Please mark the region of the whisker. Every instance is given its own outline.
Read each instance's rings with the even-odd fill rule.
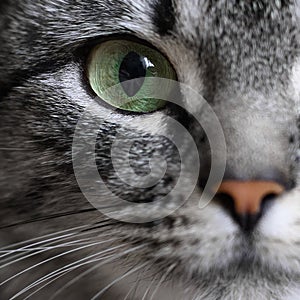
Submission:
[[[155,275],[154,275],[150,283],[150,284],[146,290],[143,296],[142,300],[145,300],[149,293],[153,285],[153,284],[156,280],[160,274],[160,272],[159,272]],[[157,259],[155,259],[149,267],[148,269],[149,269],[156,263]]]
[[[125,246],[128,244],[122,244],[102,251],[84,258],[58,269],[48,274],[37,280],[25,288],[23,289],[11,298],[10,300],[12,300],[23,294],[29,290],[40,284],[54,277],[56,278],[50,282],[49,282],[39,289],[40,290],[52,282],[72,271],[80,267],[106,258],[101,257],[93,260],[90,259],[99,255],[103,255],[105,253],[116,250],[117,249]],[[117,258],[119,256],[114,254],[113,254],[111,259],[106,260],[106,261],[101,263],[90,269],[91,273],[95,268],[107,263]],[[129,250],[122,253],[121,256],[126,255],[127,253],[135,250],[135,248]],[[80,276],[76,277],[79,279],[89,273],[90,272],[84,272]],[[140,247],[135,247],[138,248]],[[79,263],[82,262],[84,263]]]
[[[136,285],[133,285],[130,289],[128,293],[126,295],[123,300],[128,300],[130,295],[132,292],[136,287]]]
[[[50,250],[62,247],[65,247],[77,245],[82,245],[85,243],[89,243],[87,242],[91,240],[91,238],[83,238],[85,239],[81,239],[68,242],[62,244],[58,244],[53,246],[50,246],[55,243],[49,243],[43,246],[32,248],[24,248],[7,251],[5,252],[10,254],[14,253],[23,252],[28,252],[42,250]]]
[[[9,228],[23,225],[28,224],[30,224],[47,220],[49,220],[64,217],[74,215],[81,214],[85,213],[98,211],[98,209],[96,208],[89,208],[91,209],[86,209],[78,211],[73,211],[56,214],[51,215],[49,216],[32,219],[19,222],[3,226],[0,227],[0,230]]]
[[[53,238],[38,242],[31,245],[28,245],[21,248],[9,250],[6,253],[6,254],[1,255],[0,258],[3,258],[11,254],[18,252],[27,251],[35,248],[30,248],[28,247],[37,246],[43,244],[43,243],[52,242],[66,238],[67,238],[74,235],[76,233],[72,233],[70,234],[69,234]]]
[[[28,268],[16,274],[4,281],[0,283],[0,287],[1,286],[15,278],[31,270],[48,262],[56,259],[61,257],[81,250],[87,248],[97,245],[103,244],[109,242],[115,241],[119,239],[113,238],[105,241],[101,241],[96,243],[93,243],[79,247],[62,253],[53,257],[47,259]],[[107,235],[109,235],[108,233]]]
[[[167,277],[177,265],[177,263],[175,263],[171,265],[168,269],[163,275],[161,278],[161,280],[159,281],[157,286],[152,294],[151,298],[148,300],[153,300],[155,295],[158,291],[160,287]]]
[[[149,262],[147,262],[143,264],[126,272],[126,273],[116,279],[104,288],[94,296],[90,299],[92,300],[96,300],[99,296],[100,297],[108,290],[114,285],[128,276],[136,272],[145,267],[148,263]]]
[[[58,290],[49,300],[53,300],[55,297],[56,296],[64,290],[72,285],[82,278],[90,273],[94,270],[105,264],[103,263],[101,263],[87,270],[83,273],[74,278],[68,283]],[[138,246],[130,249],[118,255],[114,255],[114,257],[110,260],[105,263],[115,260],[133,252],[137,250],[139,250],[147,246],[147,244],[143,244],[143,245]]]
[[[153,285],[153,284],[155,281],[157,277],[155,277],[151,282],[147,289],[146,290],[143,296],[142,300],[145,300],[149,293]]]
[[[77,269],[85,265],[92,263],[97,262],[100,260],[108,259],[115,256],[112,254],[110,255],[101,257],[96,259],[88,260],[88,261],[70,268],[65,270],[63,270],[55,274],[50,277],[43,280],[43,281],[36,284],[29,289],[31,289],[50,279],[52,279],[43,285],[27,296],[27,297],[23,299],[26,300],[30,298],[34,295],[52,283],[56,281],[60,278]]]
[[[107,258],[107,256],[105,257],[101,257],[97,259],[95,259],[87,260],[93,256],[97,256],[103,253],[98,253],[93,255],[89,257],[87,257],[78,261],[65,266],[54,271],[46,275],[35,281],[23,289],[11,298],[10,300],[12,300],[18,297],[37,286],[46,281],[50,279],[55,278],[54,279],[44,285],[40,288],[38,289],[40,290],[48,285],[52,282],[56,280],[74,270],[78,269],[78,268],[87,264],[91,263]],[[86,261],[80,264],[77,263],[81,261]],[[35,292],[31,293],[34,294]],[[110,251],[105,251],[108,252]],[[112,256],[114,255],[109,255]]]
[[[90,226],[88,225],[84,225],[82,226],[76,227],[61,231],[49,234],[43,236],[37,237],[24,241],[8,245],[9,246],[2,247],[1,246],[0,251],[3,250],[7,250],[14,247],[24,245],[24,244],[32,242],[44,238],[42,239],[46,238],[51,237],[56,235],[65,233],[70,232],[70,231],[79,229],[84,228]],[[33,244],[31,245],[35,245],[37,244]]]
[[[18,262],[25,259],[39,254],[45,252],[49,250],[42,250],[28,255],[23,256],[23,252],[22,254],[18,254],[12,257],[9,257],[9,260],[14,260],[4,265],[0,266],[0,269],[8,266],[13,263]],[[80,233],[76,232],[74,234],[65,236],[64,237],[60,237],[60,241],[65,240],[74,236],[77,234],[76,238],[77,237],[91,233],[92,229],[90,231],[78,232]],[[45,246],[49,246],[53,244],[54,243],[59,241],[59,239],[55,239],[54,242],[49,243],[44,245]],[[101,226],[104,227],[112,225],[110,224],[105,224]],[[1,261],[4,262],[8,260],[6,259]],[[20,257],[22,258],[18,259],[16,259]],[[99,229],[99,227],[96,228]],[[25,248],[29,246],[24,247]]]
[[[9,262],[5,264],[0,266],[0,269],[2,269],[11,265],[29,258],[46,252],[50,250],[54,250],[60,248],[59,246],[53,246],[53,247],[40,250],[24,256],[22,252],[22,254],[15,255],[14,257],[8,259],[10,260]],[[50,244],[46,245],[49,246]]]
[[[98,225],[105,222],[111,222],[113,225],[113,221],[107,218],[108,219],[102,220],[102,221],[86,225],[83,225],[75,227],[60,231],[49,234],[42,236],[37,237],[24,241],[8,245],[0,248],[0,250],[5,250],[10,249],[14,247],[23,245],[27,243],[28,243],[42,239],[54,236],[72,231],[75,231],[75,233],[79,232],[75,230],[78,230],[88,228],[85,230],[93,229],[93,226]],[[29,246],[37,245],[36,243],[32,244]],[[51,241],[51,239],[48,240]]]
[[[64,247],[69,247],[79,245],[87,244],[90,239],[86,239],[77,240],[68,242],[68,243],[61,244],[50,247],[48,243],[47,245],[34,248],[29,248],[19,249],[7,251],[5,253],[9,255],[9,254],[29,252],[37,251],[42,250],[51,250]],[[9,259],[5,259],[4,261],[7,260]],[[0,252],[1,254],[1,250]],[[4,252],[3,250],[2,252]],[[8,258],[10,259],[12,258]]]
[[[38,251],[38,252],[31,254],[33,255],[23,256],[23,259],[25,259],[34,255],[39,255],[37,254],[41,253],[62,248],[72,247],[77,246],[81,246],[89,244],[92,240],[89,238],[85,238],[87,239],[82,239],[68,242],[51,246],[53,244],[47,244],[44,246],[42,246],[35,248],[24,249],[20,250],[21,254],[16,255],[11,258],[11,257],[1,261],[6,261],[10,260],[10,263],[14,263],[16,261],[12,261],[11,260],[22,256],[25,253],[31,252]],[[18,250],[14,250],[14,254],[16,252],[18,252]],[[6,265],[2,266],[5,267]]]
[[[139,282],[141,279],[142,277],[142,280],[145,280],[146,276],[145,278],[145,273],[153,266],[154,262],[153,261],[150,265],[148,262],[148,268],[145,270],[141,272],[140,273],[138,276],[139,277],[136,281],[135,286],[134,284],[135,290],[137,290],[137,285],[138,287]],[[150,287],[151,289],[151,285],[150,283]],[[147,290],[146,293],[147,295]]]
[[[23,152],[28,151],[33,151],[34,149],[33,147],[32,149],[26,148],[0,148],[0,151],[25,151]]]

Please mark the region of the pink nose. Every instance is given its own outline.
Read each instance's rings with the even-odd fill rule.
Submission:
[[[230,210],[233,217],[242,228],[248,230],[252,230],[258,221],[262,214],[263,202],[276,197],[284,192],[285,188],[281,185],[272,181],[246,181],[226,180],[228,181],[223,181],[218,190],[216,195],[223,206],[228,208],[231,204]]]

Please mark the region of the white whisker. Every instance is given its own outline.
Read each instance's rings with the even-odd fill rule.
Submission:
[[[146,290],[143,296],[142,300],[145,300],[149,293],[152,287],[154,282],[155,282],[156,278],[156,276],[151,282],[149,286]]]
[[[59,244],[55,246],[49,247],[50,244],[48,244],[44,246],[34,248],[18,249],[13,250],[9,250],[5,253],[13,254],[14,253],[20,253],[36,251],[43,250],[51,250],[63,247],[70,247],[76,245],[80,245],[84,244],[85,241],[90,241],[90,239],[86,239],[88,238],[85,239],[77,240],[62,244]],[[11,257],[10,260],[12,259]],[[0,252],[1,254],[1,250]]]
[[[37,252],[27,255],[22,255],[25,253],[18,254],[8,259],[2,260],[2,262],[9,260],[9,263],[3,264],[5,265],[0,266],[0,270],[1,269],[8,266],[12,264],[23,260],[39,254],[44,252],[49,251],[48,249],[44,250],[44,249]],[[69,238],[74,237],[76,234],[76,237],[79,237],[84,235],[91,234],[93,230],[88,232],[83,232],[75,233],[69,236],[61,237],[59,239],[56,239],[50,243],[44,245],[44,247],[47,246],[49,246],[59,241],[65,240]],[[49,250],[51,250],[55,249],[54,246]],[[99,236],[98,234],[98,237],[101,237],[101,235]],[[28,247],[27,245],[25,248]],[[94,230],[96,230],[95,228]],[[59,248],[58,246],[57,248]],[[25,249],[24,250],[25,252]]]
[[[38,242],[31,245],[26,246],[21,248],[10,250],[9,250],[10,252],[6,254],[0,256],[0,258],[2,258],[10,254],[12,254],[14,253],[28,250],[29,247],[32,247],[37,246],[44,243],[51,242],[62,239],[66,237],[69,237],[74,235],[74,233],[70,233],[72,234],[69,234],[53,238]]]
[[[136,293],[139,283],[142,277],[142,279],[144,279],[144,275],[141,274],[144,274],[144,270],[138,274],[138,278],[136,280],[134,284],[127,294],[123,300],[125,300],[129,299],[130,294],[134,291],[134,295]],[[148,268],[147,269],[148,271]]]
[[[19,292],[13,296],[10,300],[12,300],[18,297],[41,283],[58,275],[65,272],[66,273],[82,266],[89,263],[93,262],[93,260],[90,260],[92,258],[117,249],[122,247],[126,245],[127,244],[122,244],[124,245],[119,245],[91,255],[77,261],[69,264],[50,273],[46,275],[35,281]],[[81,264],[77,264],[81,262],[85,262]],[[86,262],[88,260],[89,260],[90,261]],[[98,258],[101,259],[103,258]]]
[[[123,300],[125,300],[129,299],[129,297],[132,292],[136,287],[136,285],[133,285],[130,289],[128,293],[126,295]]]
[[[87,228],[94,228],[92,227],[99,224],[99,223],[94,223],[92,224],[79,226],[67,229],[67,230],[60,231],[42,236],[33,238],[28,240],[8,245],[4,247],[0,248],[0,251],[8,250],[13,248],[17,246],[19,246],[33,242],[38,240],[43,239],[43,240],[32,244],[27,245],[23,247],[24,248],[30,247],[53,241],[64,237],[70,237],[75,234],[80,233],[82,229],[83,230]],[[100,224],[104,224],[106,223],[108,224],[112,222],[109,220],[104,220],[100,222]],[[67,235],[65,235],[61,236],[60,234],[66,233],[71,231],[75,231]],[[54,237],[52,236],[57,236],[55,237],[50,239],[44,240],[44,237],[45,238]],[[18,248],[21,249],[23,249],[22,248]]]
[[[149,262],[147,262],[138,267],[132,269],[127,272],[121,276],[116,279],[104,288],[94,296],[91,300],[95,300],[99,297],[100,297],[109,289],[114,285],[128,276],[136,272],[145,267],[148,263]]]
[[[64,290],[79,280],[90,273],[94,270],[105,264],[103,263],[101,263],[87,270],[83,273],[79,275],[73,279],[56,292],[49,300],[53,300],[55,297],[56,296]],[[112,259],[104,263],[106,263],[115,260],[133,252],[137,250],[139,250],[145,247],[148,244],[144,244],[139,246],[138,246],[128,250],[120,254],[116,255],[113,256]]]
[[[31,270],[48,262],[69,254],[82,250],[86,248],[101,244],[118,240],[119,239],[113,238],[108,240],[90,244],[82,246],[78,248],[70,250],[55,256],[47,259],[28,268],[16,274],[4,281],[0,283],[0,287],[1,286],[15,278]]]
[[[27,243],[28,243],[44,238],[46,238],[54,236],[76,230],[85,228],[89,226],[90,225],[85,225],[81,226],[75,227],[69,229],[53,233],[38,237],[33,238],[28,240],[16,243],[0,248],[0,250],[7,250],[17,246],[23,245]],[[32,244],[29,246],[33,246],[37,244]]]
[[[152,300],[153,300],[155,295],[158,291],[160,287],[164,281],[167,277],[172,271],[176,266],[177,264],[175,263],[171,265],[166,272],[165,272],[161,278],[162,279],[158,282],[157,286],[152,294],[151,298],[149,299]]]
[[[105,256],[95,259],[89,260],[81,264],[77,265],[65,270],[63,270],[46,279],[32,287],[31,289],[38,285],[47,280],[52,279],[46,283],[23,299],[26,300],[30,298],[44,288],[60,278],[77,269],[88,264],[89,264],[107,259],[114,257],[114,254],[110,254],[112,255]]]

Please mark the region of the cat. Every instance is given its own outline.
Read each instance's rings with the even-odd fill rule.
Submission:
[[[195,299],[300,299],[300,22],[300,2],[296,0],[206,0],[75,0],[28,0],[22,1],[2,0],[0,4],[0,152],[0,191],[1,195],[0,226],[0,299]],[[109,46],[116,52],[131,49],[120,66],[119,80],[142,77],[153,68],[172,81],[176,80],[190,88],[211,107],[221,126],[226,148],[226,169],[218,194],[201,209],[192,199],[200,199],[208,178],[213,154],[209,146],[211,141],[197,120],[205,117],[202,106],[191,100],[188,94],[182,89],[181,98],[185,104],[159,102],[161,106],[141,112],[139,106],[117,107],[101,98],[97,89],[105,80],[92,84],[93,66],[103,63],[113,64],[108,58],[100,58],[113,52],[104,50]],[[189,164],[191,176],[197,174],[197,185],[187,201],[180,202],[181,190],[172,196],[170,203],[176,203],[176,208],[161,217],[145,218],[148,213],[163,211],[163,205],[155,200],[174,189],[183,164],[173,143],[164,137],[168,130],[167,116],[180,122],[193,138],[200,157],[200,176],[193,170],[194,160]],[[85,154],[78,164],[79,173],[89,167],[88,162],[92,154],[85,149],[84,139],[92,133],[86,129],[79,137],[79,149],[74,144],[76,129],[82,119],[97,132],[95,154],[99,174],[111,194],[99,188],[100,198],[108,207],[114,195],[133,204],[152,205],[150,209],[135,210],[135,206],[126,211],[121,209],[113,216],[92,205],[79,182],[74,162],[78,150]],[[113,143],[120,135],[126,143],[131,141],[130,164],[138,179],[151,173],[149,165],[155,151],[166,161],[166,172],[153,187],[132,186],[123,182],[114,169],[111,151]],[[122,167],[126,159],[125,147],[120,147],[116,160]],[[260,192],[258,207],[243,199]],[[136,63],[141,76],[131,76],[132,60]],[[103,78],[115,70],[103,65]],[[153,60],[139,54],[138,48],[146,51]],[[137,221],[124,218],[129,214],[142,218]],[[96,108],[85,118],[85,113],[88,107]],[[264,198],[267,187],[273,190]],[[184,181],[189,187],[189,175]],[[249,212],[256,212],[254,220]],[[190,111],[184,108],[190,102]],[[130,86],[138,89],[140,84]]]

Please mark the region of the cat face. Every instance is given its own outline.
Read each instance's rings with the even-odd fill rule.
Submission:
[[[265,298],[280,299],[296,295],[299,288],[300,247],[300,86],[299,3],[286,1],[251,1],[153,1],[31,1],[5,1],[1,5],[0,93],[1,135],[1,222],[3,246],[18,241],[65,229],[86,226],[100,235],[92,240],[102,242],[101,234],[108,234],[125,244],[122,250],[131,267],[138,263],[157,274],[159,269],[158,283],[165,275],[185,287],[192,299],[235,299],[240,297],[251,299],[260,295]],[[90,55],[95,47],[109,40],[131,41],[158,51],[174,70],[178,80],[199,95],[199,104],[182,90],[180,95],[183,105],[168,104],[162,108],[143,114],[113,108],[97,97],[90,84],[87,71]],[[92,104],[98,108],[91,111],[87,120],[88,128],[97,128],[94,152],[98,171],[105,184],[113,194],[99,189],[100,200],[107,206],[112,206],[112,194],[133,203],[151,204],[152,211],[147,208],[138,211],[118,209],[120,219],[126,214],[144,216],[164,209],[163,203],[155,202],[175,188],[183,163],[176,147],[166,136],[170,133],[169,118],[179,121],[192,136],[199,153],[201,167],[197,178],[198,182],[189,199],[182,205],[183,191],[179,190],[170,200],[171,204],[180,207],[163,219],[137,224],[107,220],[108,227],[97,226],[98,222],[104,222],[105,217],[87,201],[79,187],[74,172],[74,155],[73,140],[77,125]],[[264,212],[250,232],[246,232],[217,197],[201,210],[197,204],[209,176],[212,153],[207,135],[197,120],[209,123],[210,119],[200,102],[200,96],[208,103],[218,118],[226,144],[226,164],[224,181],[267,181],[281,186],[285,191],[269,202]],[[112,162],[111,149],[116,138],[130,144],[130,164],[138,179],[150,173],[149,163],[155,152],[164,158],[167,171],[153,187],[141,188],[126,184],[120,178]],[[34,279],[39,270],[35,273],[29,270],[27,281],[14,285],[14,278],[1,287],[5,296],[11,297]],[[91,154],[84,146],[84,139],[92,133],[88,129],[81,134],[83,158],[78,171],[85,173],[90,167],[88,162]],[[73,300],[100,288],[97,279],[92,279],[79,293],[77,287]],[[187,165],[191,168],[185,179],[186,186],[190,185],[195,157],[189,156],[189,145],[183,147]],[[117,161],[125,179],[127,174],[125,147],[120,147]],[[1,269],[3,280],[25,269],[21,264],[18,271],[11,265]],[[87,253],[83,250],[67,258],[77,261]],[[42,290],[47,297],[56,287]],[[94,253],[99,251],[98,245],[88,250]],[[217,164],[224,154],[217,151]],[[60,287],[63,281],[58,280],[56,284]],[[50,258],[55,254],[45,252]]]

